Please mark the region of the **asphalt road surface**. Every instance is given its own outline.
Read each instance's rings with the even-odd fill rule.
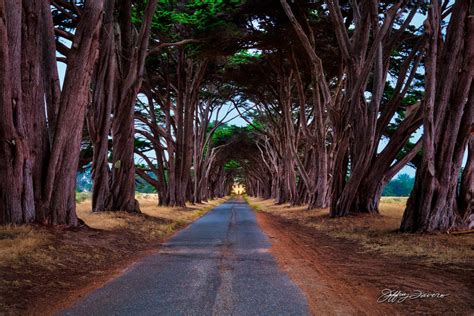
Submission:
[[[157,254],[148,257],[128,270],[122,275],[79,301],[69,309],[62,311],[59,315],[308,315],[308,305],[303,293],[289,278],[286,274],[278,269],[275,259],[268,251],[270,241],[258,226],[254,213],[245,202],[234,200],[220,205],[170,239]]]

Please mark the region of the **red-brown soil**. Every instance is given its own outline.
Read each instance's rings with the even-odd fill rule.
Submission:
[[[187,208],[173,208],[157,207],[156,197],[144,197],[140,199],[143,214],[132,214],[121,212],[90,213],[90,201],[78,204],[78,215],[88,225],[76,228],[32,226],[4,227],[0,229],[0,315],[50,315],[71,304],[82,296],[99,287],[124,271],[145,256],[155,252],[163,242],[178,230],[183,228],[211,208],[223,202],[225,199],[213,200],[206,204],[194,205]]]
[[[472,275],[473,267],[467,264],[439,265],[431,265],[421,264],[414,258],[392,256],[364,249],[357,242],[341,238],[332,237],[313,228],[300,225],[293,220],[289,220],[273,214],[258,211],[257,216],[258,222],[270,238],[272,243],[271,253],[277,258],[279,264],[302,289],[307,296],[313,315],[367,314],[372,315],[405,314],[421,313],[426,314],[441,314],[472,315],[474,311],[474,280]],[[437,292],[450,295],[444,298],[418,299],[406,300],[402,303],[378,303],[377,299],[381,296],[381,291],[386,288],[400,290],[412,294],[416,289],[428,293]]]

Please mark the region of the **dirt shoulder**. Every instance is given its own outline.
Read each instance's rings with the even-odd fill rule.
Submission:
[[[301,218],[315,215],[303,209],[292,211],[304,213],[286,216],[268,206],[258,206],[259,200],[252,203],[260,210],[257,214],[258,223],[271,239],[272,245],[271,251],[277,259],[280,265],[303,290],[307,296],[313,315],[367,314],[372,315],[397,314],[410,314],[414,313],[472,315],[474,308],[472,297],[474,286],[472,261],[463,261],[457,258],[455,263],[439,262],[448,260],[445,255],[437,259],[422,257],[415,255],[401,256],[393,253],[393,249],[386,251],[377,250],[373,243],[370,247],[364,244],[364,239],[337,237],[310,225],[305,225]],[[414,296],[417,290],[427,293],[450,294],[443,298],[407,299],[401,303],[377,303],[383,289],[399,290]],[[353,228],[339,228],[339,233],[347,237]],[[417,240],[417,247],[425,249],[425,244]],[[464,240],[465,247],[470,247],[470,242]],[[371,219],[352,219],[363,222]]]
[[[0,228],[0,315],[45,315],[52,314],[60,308],[67,306],[92,290],[101,286],[138,260],[151,253],[155,252],[164,240],[225,200],[219,199],[196,205],[190,205],[185,208],[173,208],[157,207],[156,197],[152,195],[140,195],[139,200],[143,214],[130,214],[122,212],[92,213],[89,199],[78,204],[78,215],[87,225],[76,229],[52,228],[37,226],[7,227]]]

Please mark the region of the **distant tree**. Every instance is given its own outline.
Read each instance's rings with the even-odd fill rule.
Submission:
[[[135,183],[136,191],[142,193],[156,193],[157,191],[155,187],[141,177],[137,175]],[[152,174],[148,175],[152,178],[155,176]]]
[[[78,172],[76,176],[76,192],[92,191],[92,182],[91,169],[89,165],[89,168],[85,168],[84,170]]]
[[[409,176],[410,175],[403,173],[405,174],[399,174],[397,178],[390,181],[388,183],[385,187],[382,195],[385,196],[409,196],[413,188],[414,182],[414,178]]]

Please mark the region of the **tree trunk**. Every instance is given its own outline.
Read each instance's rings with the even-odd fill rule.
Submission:
[[[35,210],[32,177],[32,163],[29,156],[29,150],[26,137],[26,127],[24,106],[22,102],[21,79],[21,67],[22,39],[21,35],[22,19],[22,5],[16,1],[8,1],[0,0],[0,124],[0,179],[0,224],[15,224],[28,223],[35,220]]]
[[[126,16],[121,18],[121,33],[122,39],[121,44],[123,57],[122,61],[124,77],[121,83],[119,97],[116,105],[114,109],[114,117],[112,125],[113,155],[113,161],[111,185],[111,192],[108,203],[108,209],[115,211],[140,212],[139,205],[135,198],[135,172],[134,149],[135,132],[134,127],[134,114],[136,98],[141,86],[148,47],[152,18],[154,14],[156,5],[156,0],[149,1],[145,10],[145,15],[136,44],[131,39],[132,30],[131,19],[131,2],[124,2],[121,11],[124,10]]]
[[[113,165],[111,191],[110,201],[108,207],[109,210],[117,211],[140,212],[138,201],[135,198],[135,173],[134,150],[134,105],[136,94],[130,93],[115,110],[112,132],[113,144]]]
[[[382,99],[390,67],[391,51],[396,48],[393,43],[400,45],[399,41],[394,41],[408,25],[415,11],[407,17],[404,24],[397,30],[393,29],[395,17],[400,9],[401,3],[396,3],[389,8],[381,22],[376,8],[374,13],[371,2],[363,2],[360,15],[354,17],[357,27],[353,30],[351,39],[342,18],[339,5],[334,2],[328,2],[330,13],[334,25],[339,47],[347,64],[345,91],[341,106],[334,120],[337,144],[335,162],[331,210],[331,216],[334,217],[363,212],[378,213],[378,205],[381,192],[386,181],[385,173],[389,171],[391,165],[411,135],[420,125],[419,115],[407,117],[398,127],[394,135],[382,153],[377,154],[380,140],[401,104],[415,74],[418,64],[417,54],[421,45],[413,48],[411,53],[401,66],[393,95],[387,104],[382,104]],[[350,159],[350,172],[346,182],[346,174],[337,174],[341,169],[337,166],[345,163],[339,159]],[[371,96],[369,101],[364,95],[370,90]],[[371,87],[367,85],[370,77]]]
[[[470,136],[473,122],[473,110],[474,90],[472,83],[474,68],[474,18],[468,15],[469,5],[468,1],[459,1],[455,3],[444,43],[439,42],[444,40],[441,34],[441,21],[439,4],[435,0],[430,7],[426,24],[426,31],[430,38],[426,67],[425,99],[423,103],[424,110],[423,159],[417,172],[414,187],[407,204],[400,228],[402,232],[422,232],[445,231],[451,229],[456,223],[460,216],[457,203],[458,179],[463,156]]]
[[[360,185],[356,195],[354,201],[351,206],[351,210],[355,210],[359,213],[378,214],[379,212],[379,204],[383,189],[386,184],[386,180],[378,179],[372,179],[369,181],[365,181]]]
[[[22,85],[22,101],[24,112],[23,116],[25,120],[27,133],[26,133],[29,150],[29,155],[31,163],[31,174],[35,199],[35,207],[38,212],[41,208],[40,205],[42,197],[42,192],[44,180],[46,176],[46,170],[45,166],[49,155],[49,138],[45,110],[44,97],[45,93],[44,89],[43,54],[44,51],[43,44],[44,39],[42,33],[37,31],[43,29],[42,1],[32,0],[24,1],[23,8],[22,47],[21,51],[22,57],[21,71],[22,75],[21,81]],[[42,223],[45,219],[44,214],[37,214],[36,220]]]
[[[75,194],[76,172],[79,160],[80,146],[86,107],[89,101],[89,91],[93,69],[98,55],[99,31],[101,25],[103,1],[87,1],[83,10],[80,22],[75,34],[71,50],[68,57],[68,64],[61,96],[60,109],[54,134],[52,151],[48,167],[44,199],[44,206],[49,210],[49,224],[64,224],[72,226],[77,225]]]
[[[291,24],[310,62],[311,75],[313,86],[313,97],[314,119],[317,123],[315,125],[315,135],[314,139],[316,143],[315,147],[317,160],[316,163],[316,178],[313,185],[309,187],[309,180],[307,186],[311,199],[309,208],[322,208],[327,206],[327,201],[329,189],[328,184],[328,155],[326,147],[325,116],[325,108],[323,108],[324,103],[329,107],[333,102],[327,81],[324,74],[321,60],[315,51],[314,42],[314,34],[306,34],[303,28],[295,16],[287,0],[280,0],[281,5]]]
[[[89,134],[92,142],[93,149],[92,172],[93,185],[92,194],[92,211],[104,211],[107,207],[107,202],[110,192],[110,172],[108,156],[109,152],[109,136],[111,125],[111,115],[113,105],[117,97],[116,93],[115,82],[119,79],[116,75],[117,65],[114,35],[114,4],[115,0],[106,0],[103,26],[101,31],[100,44],[101,48],[93,82],[93,100],[87,116]]]

